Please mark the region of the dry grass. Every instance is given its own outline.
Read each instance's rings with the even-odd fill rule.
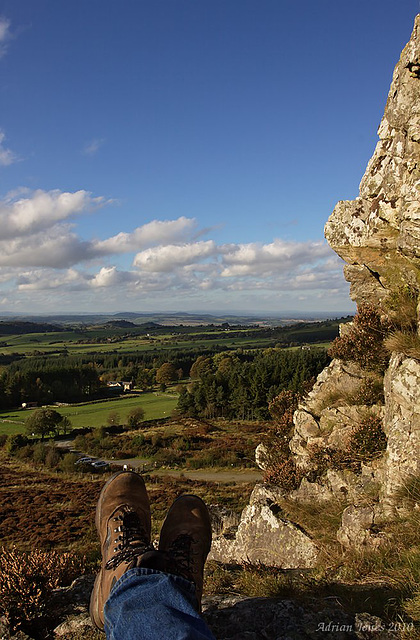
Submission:
[[[416,289],[409,285],[400,286],[396,291],[391,292],[384,302],[384,306],[388,316],[394,326],[403,331],[416,329],[418,317],[417,311],[418,297],[419,293]]]
[[[395,331],[386,338],[384,343],[386,348],[389,352],[395,352],[404,354],[405,356],[420,360],[420,337],[415,331]]]
[[[336,538],[337,532],[341,524],[342,513],[348,504],[343,500],[335,499],[324,503],[311,502],[305,504],[290,500],[283,500],[281,504],[282,511],[287,518],[301,526],[304,530],[308,532],[321,549],[322,555],[326,558],[338,560],[341,555],[341,548]]]
[[[346,385],[338,384],[333,388],[321,389],[316,398],[311,405],[315,413],[319,416],[324,409],[345,406],[363,405],[368,406],[375,404],[383,404],[384,400],[383,380],[383,376],[375,372],[370,372],[370,374],[360,380],[355,379]]]

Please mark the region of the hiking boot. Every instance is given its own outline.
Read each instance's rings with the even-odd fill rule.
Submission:
[[[166,572],[178,575],[194,583],[196,591],[197,609],[201,612],[201,601],[203,586],[203,576],[205,561],[210,550],[212,533],[209,513],[205,504],[200,498],[194,495],[184,495],[175,500],[167,515],[161,530],[158,550],[166,556]]]
[[[101,543],[102,563],[101,569],[96,578],[90,601],[90,614],[93,622],[99,629],[104,630],[104,605],[114,585],[128,569],[149,563],[153,564],[154,556],[158,553],[150,545],[151,521],[149,500],[143,478],[135,472],[127,471],[122,471],[111,477],[102,489],[96,508],[96,526]]]

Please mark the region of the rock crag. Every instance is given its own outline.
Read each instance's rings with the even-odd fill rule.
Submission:
[[[360,184],[360,196],[352,201],[342,201],[337,204],[325,227],[325,235],[330,245],[347,263],[344,270],[346,279],[351,283],[351,298],[359,303],[379,303],[399,284],[408,284],[418,288],[420,284],[420,56],[420,17],[417,16],[411,38],[403,51],[395,69],[384,115],[378,130],[379,141]]]
[[[350,293],[359,306],[375,309],[382,319],[391,324],[397,317],[401,330],[408,330],[416,347],[410,351],[402,347],[388,353],[389,362],[380,373],[365,368],[355,359],[335,359],[319,376],[315,385],[294,414],[294,429],[289,445],[291,456],[303,478],[298,488],[286,495],[281,490],[263,486],[257,487],[235,533],[216,538],[213,549],[215,559],[227,554],[232,561],[239,562],[247,557],[281,567],[312,567],[317,557],[316,545],[305,532],[281,518],[281,503],[284,498],[305,504],[341,501],[344,509],[337,539],[345,547],[375,547],[382,544],[381,524],[404,508],[401,499],[401,488],[420,475],[420,200],[420,15],[417,15],[411,37],[395,68],[383,118],[378,129],[379,140],[361,181],[359,197],[352,201],[342,201],[337,204],[325,227],[325,235],[330,245],[346,263],[344,273],[351,286]],[[366,414],[382,425],[386,447],[382,454],[353,466],[331,464],[320,470],[314,462],[314,452],[332,452],[343,459],[348,451],[352,435]],[[362,391],[374,389],[379,399],[364,404]],[[264,469],[265,445],[259,445],[256,457],[257,463]],[[410,297],[412,317],[403,317],[408,313],[401,300],[404,295]],[[342,336],[352,330],[350,325],[342,325]]]

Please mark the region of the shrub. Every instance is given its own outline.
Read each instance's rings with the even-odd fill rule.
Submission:
[[[387,439],[382,427],[382,422],[380,418],[373,414],[368,414],[363,418],[359,424],[354,430],[350,438],[349,447],[350,456],[354,459],[369,460],[381,454],[386,449]]]
[[[0,448],[1,448],[5,447],[7,440],[8,437],[7,434],[0,434]]]
[[[182,437],[175,438],[172,443],[172,448],[179,451],[189,451],[191,448],[191,443],[189,439],[181,436]]]
[[[47,450],[45,460],[45,464],[50,468],[56,468],[61,460],[61,456],[59,452],[56,447],[52,446],[47,448]]]
[[[234,451],[229,451],[223,448],[216,449],[207,449],[200,451],[198,451],[188,459],[187,466],[190,468],[196,469],[208,467],[218,467],[235,466],[243,463],[243,462]]]
[[[82,451],[84,451],[87,446],[87,441],[84,435],[77,435],[74,441],[73,445],[75,449]]]
[[[298,488],[302,479],[304,474],[296,465],[294,461],[291,457],[285,457],[281,454],[276,457],[276,452],[273,452],[273,456],[263,475],[263,482],[270,484],[278,485],[287,492],[290,492]]]
[[[102,441],[107,435],[107,430],[105,426],[100,426],[95,429],[95,439]]]
[[[328,353],[332,358],[336,358],[344,361],[352,361],[357,363],[363,368],[369,370],[385,370],[389,359],[389,355],[384,344],[384,340],[390,329],[389,322],[382,320],[379,314],[373,307],[365,305],[359,308],[352,325],[343,335],[338,337],[334,340]]]
[[[143,420],[145,416],[145,410],[139,406],[134,408],[128,413],[127,420],[127,424],[129,428],[136,429],[140,427]]]
[[[15,453],[16,457],[22,460],[27,460],[32,459],[33,455],[33,447],[30,445],[25,445],[25,446],[18,449],[17,449]]]
[[[349,452],[333,448],[328,446],[324,447],[321,447],[317,445],[313,445],[308,447],[309,459],[314,469],[310,474],[310,480],[313,481],[318,477],[324,474],[328,469],[337,470],[348,468],[355,472],[360,472],[360,460],[355,460]]]
[[[61,471],[66,472],[70,472],[70,473],[75,471],[75,462],[77,461],[79,457],[77,454],[72,453],[68,453],[64,455],[59,464],[59,467]]]
[[[85,560],[72,553],[47,552],[36,550],[29,552],[21,552],[13,548],[9,550],[2,548],[0,552],[0,613],[6,618],[6,622],[14,629],[21,627],[28,629],[48,613],[48,601],[53,589],[70,583],[76,577],[84,572]]]
[[[145,438],[144,434],[140,434],[135,436],[134,436],[131,441],[132,445],[138,447],[142,447],[145,443]]]
[[[157,452],[153,458],[153,460],[157,465],[164,466],[168,466],[177,465],[185,462],[185,458],[181,452],[171,449],[167,448],[162,448]]]
[[[151,443],[153,447],[159,448],[163,446],[164,444],[164,442],[160,434],[153,434],[151,439]]]
[[[27,437],[20,434],[16,434],[14,435],[9,435],[6,442],[5,449],[8,454],[13,454],[19,449],[29,444],[29,440]]]
[[[45,462],[46,457],[47,453],[47,448],[44,443],[40,442],[39,442],[33,446],[33,459],[34,463],[39,464],[44,464]]]
[[[298,393],[292,391],[284,390],[271,400],[268,407],[270,414],[277,424],[279,430],[284,431],[288,431],[293,425],[293,413],[298,407],[300,396]]]

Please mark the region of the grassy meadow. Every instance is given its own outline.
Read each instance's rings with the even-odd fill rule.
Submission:
[[[174,392],[165,393],[151,392],[123,398],[119,398],[100,402],[54,407],[60,414],[69,418],[74,428],[93,427],[99,427],[107,424],[107,418],[111,412],[117,412],[121,424],[125,422],[127,415],[133,408],[140,406],[145,410],[145,420],[169,417],[177,404],[178,398]],[[33,409],[20,409],[0,412],[0,434],[12,434],[24,432],[25,428],[24,424],[27,417]]]

